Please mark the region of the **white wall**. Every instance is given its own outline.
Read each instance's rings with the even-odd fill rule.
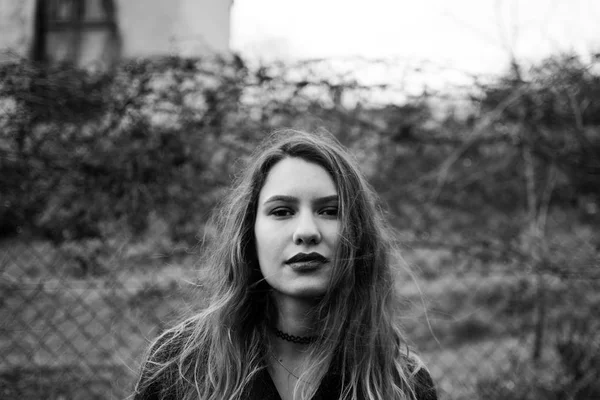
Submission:
[[[118,19],[118,28],[122,43],[122,56],[129,57],[146,56],[172,53],[174,49],[172,42],[174,28],[177,24],[179,1],[171,0],[117,0],[115,2]]]
[[[230,10],[233,0],[180,0],[180,8],[179,21],[181,22],[180,29],[176,32],[178,49],[184,54],[194,54],[205,51],[227,52],[230,47]]]
[[[35,0],[22,0],[18,1],[12,0],[0,0],[0,60],[5,59],[9,57],[6,51],[15,52],[17,56],[24,57],[29,56],[29,52],[33,37],[33,28],[31,24],[33,16],[35,4]]]

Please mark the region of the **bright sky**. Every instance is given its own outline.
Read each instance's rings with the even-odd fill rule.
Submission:
[[[235,0],[232,10],[232,47],[247,57],[265,59],[282,58],[286,59],[359,56],[369,58],[383,58],[392,57],[410,62],[413,67],[425,59],[435,65],[473,73],[495,73],[505,71],[511,51],[520,60],[534,60],[559,51],[573,50],[585,54],[594,51],[600,52],[600,0]]]

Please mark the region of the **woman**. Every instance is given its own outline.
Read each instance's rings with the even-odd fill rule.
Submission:
[[[151,348],[136,388],[134,399],[294,399],[404,399],[431,400],[437,398],[431,378],[418,358],[409,353],[397,321],[398,300],[395,293],[393,243],[374,194],[345,149],[332,136],[286,131],[273,134],[256,151],[249,166],[238,179],[214,219],[217,235],[211,242],[203,263],[208,270],[210,298],[206,308],[160,336]]]

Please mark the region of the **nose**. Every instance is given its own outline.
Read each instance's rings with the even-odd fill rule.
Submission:
[[[293,238],[294,244],[299,245],[303,245],[316,244],[320,243],[321,239],[321,233],[312,213],[304,213],[299,216],[297,225],[295,230],[293,234]]]

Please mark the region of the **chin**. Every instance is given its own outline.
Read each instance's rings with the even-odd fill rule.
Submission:
[[[298,299],[304,301],[310,300],[313,301],[317,301],[324,297],[328,290],[328,282],[318,280],[320,281],[304,282],[293,282],[296,284],[280,285],[273,285],[274,292],[279,296]]]
[[[302,299],[307,300],[309,299],[318,300],[325,296],[326,292],[326,288],[307,288],[299,290],[289,294],[293,297],[301,298]]]
[[[304,301],[311,300],[319,300],[326,295],[327,289],[320,287],[305,287],[303,288],[287,288],[287,290],[282,288],[274,288],[273,294],[277,297],[282,298],[296,299]]]

